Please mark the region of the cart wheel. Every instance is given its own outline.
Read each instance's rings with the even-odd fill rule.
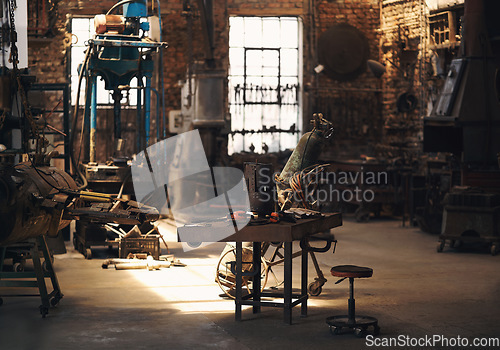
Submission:
[[[24,264],[20,262],[15,262],[17,263],[14,263],[13,267],[13,271],[16,272],[23,272],[24,270]]]
[[[331,334],[336,335],[340,334],[342,327],[330,326],[330,332]]]
[[[321,293],[323,284],[317,281],[313,282],[312,282],[309,284],[307,289],[309,294],[312,296],[319,296]]]
[[[235,276],[227,266],[226,264],[232,261],[236,261],[236,250],[237,249],[233,248],[224,253],[219,260],[217,266],[215,279],[222,291],[230,298],[235,299],[234,291],[235,293],[236,280]],[[264,257],[261,257],[261,291],[263,291],[267,283],[268,277],[268,269],[267,262]],[[251,279],[248,277],[243,277],[243,287],[247,287],[248,293],[251,293],[250,287]],[[247,270],[252,269],[251,268],[244,268]]]
[[[40,312],[42,316],[42,318],[45,318],[49,311],[48,307],[44,306],[45,305],[40,305],[39,310],[40,308]]]
[[[437,247],[436,249],[438,253],[442,252],[445,245],[445,240],[442,240],[438,241]]]
[[[491,248],[490,252],[492,256],[493,256],[497,255],[498,251],[498,246],[496,244],[492,244],[491,247]]]
[[[365,337],[366,335],[366,329],[364,328],[357,327],[359,328],[355,328],[355,335],[360,338]]]
[[[376,336],[380,335],[380,327],[377,325],[375,325],[374,328],[374,335]]]
[[[62,298],[62,295],[58,293],[51,299],[51,301],[50,302],[52,306],[56,306]]]
[[[84,250],[84,254],[85,258],[89,260],[92,259],[92,253],[91,248],[87,248]]]

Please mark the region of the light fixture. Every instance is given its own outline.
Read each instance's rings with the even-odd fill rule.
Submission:
[[[316,73],[317,74],[321,73],[325,68],[324,65],[321,64],[317,65],[314,69],[314,70]]]
[[[367,60],[367,66],[368,68],[373,74],[376,78],[380,78],[385,72],[386,71],[386,67],[384,65],[377,61],[373,60]]]

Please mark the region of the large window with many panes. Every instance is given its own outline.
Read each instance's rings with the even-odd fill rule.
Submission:
[[[299,137],[298,133],[302,118],[301,111],[301,20],[296,17],[247,17],[239,16],[230,18],[229,43],[229,103],[231,118],[231,134],[229,138],[229,153],[245,151],[253,151],[258,153],[279,151],[296,146]]]

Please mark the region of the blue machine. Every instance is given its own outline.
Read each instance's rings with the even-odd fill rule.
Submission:
[[[166,47],[165,43],[154,41],[144,36],[144,32],[149,30],[149,23],[143,20],[148,17],[146,0],[138,0],[126,3],[122,1],[112,7],[108,14],[96,16],[94,21],[96,29],[96,37],[88,41],[89,55],[86,67],[90,85],[85,112],[87,131],[89,136],[88,159],[91,163],[96,163],[96,153],[97,87],[97,76],[103,77],[105,84],[105,89],[113,92],[112,96],[114,101],[114,134],[115,140],[121,140],[121,120],[120,116],[122,91],[130,88],[130,81],[136,76],[138,83],[137,106],[137,151],[148,146],[150,138],[151,99],[151,81],[154,69],[152,54],[161,48]],[[109,14],[112,10],[123,3],[123,16]]]

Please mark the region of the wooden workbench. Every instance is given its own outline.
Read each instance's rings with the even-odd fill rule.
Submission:
[[[262,306],[283,307],[284,311],[284,322],[292,324],[292,308],[301,303],[301,316],[307,316],[307,303],[308,295],[307,290],[308,256],[309,252],[303,248],[301,255],[301,289],[300,294],[292,294],[292,242],[306,240],[310,236],[342,225],[342,218],[340,213],[331,213],[315,218],[298,220],[294,223],[284,222],[261,225],[249,225],[220,241],[236,243],[236,262],[233,272],[236,276],[235,319],[241,321],[242,305],[253,305],[253,313],[259,313]],[[261,242],[284,242],[284,285],[282,293],[261,291],[260,278],[253,278],[253,292],[244,296],[242,292],[243,282],[243,276],[261,276]],[[242,242],[253,242],[253,269],[249,272],[243,272],[242,264]],[[191,236],[203,236],[203,227],[186,227],[178,227],[178,233],[180,237]],[[283,302],[263,301],[261,297],[283,298]],[[213,227],[207,229],[213,230]]]

